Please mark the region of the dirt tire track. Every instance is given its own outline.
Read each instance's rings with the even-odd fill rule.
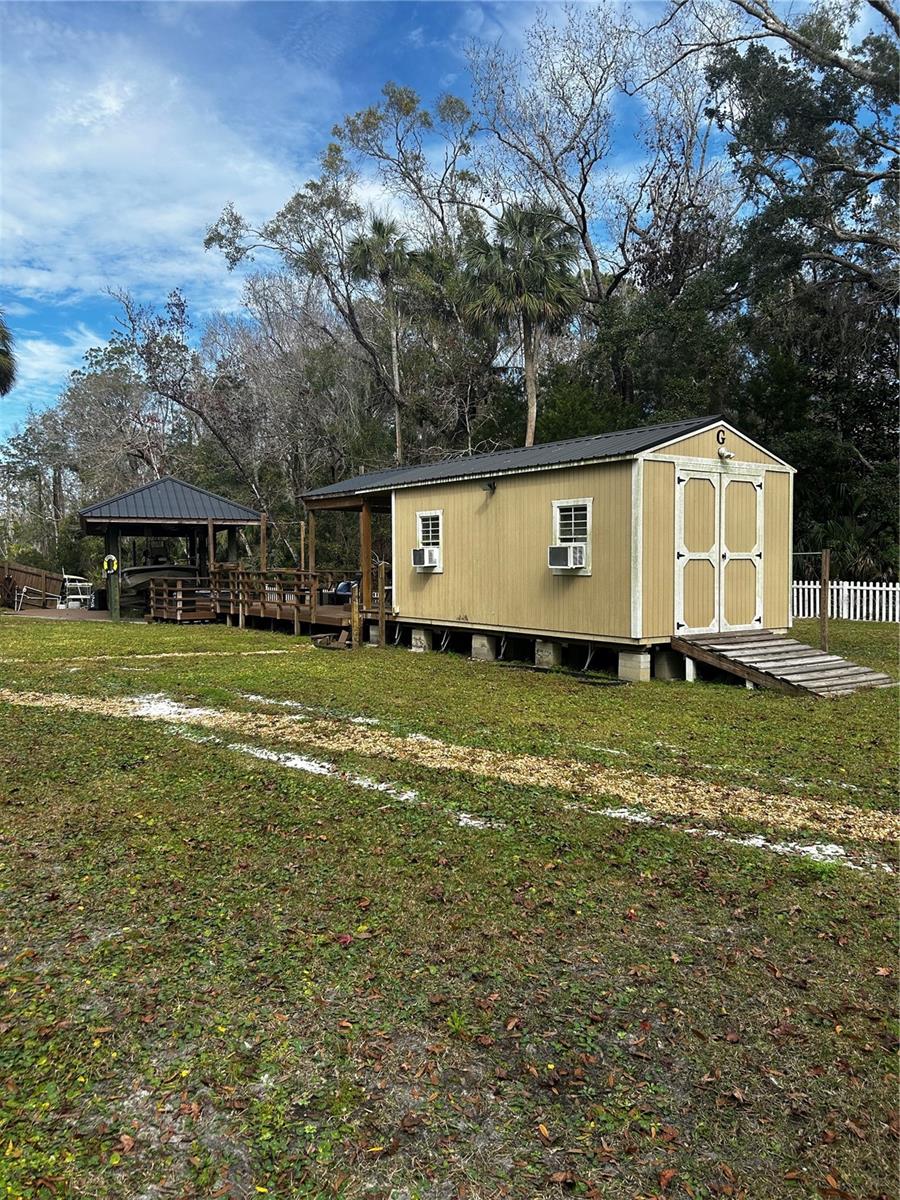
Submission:
[[[497,779],[516,786],[547,788],[583,798],[613,797],[652,814],[720,823],[735,818],[760,826],[794,832],[817,829],[835,838],[895,844],[900,834],[900,818],[896,814],[844,806],[822,799],[769,794],[742,786],[732,787],[673,776],[653,775],[587,763],[452,744],[426,737],[406,737],[329,718],[311,718],[300,723],[290,716],[179,706],[178,716],[141,713],[141,698],[106,699],[57,693],[40,693],[0,689],[0,701],[16,706],[49,708],[109,717],[173,722],[299,745],[340,754],[352,754],[414,764],[429,769]]]

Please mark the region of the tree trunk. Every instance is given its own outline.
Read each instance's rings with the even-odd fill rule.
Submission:
[[[398,466],[403,463],[403,443],[401,425],[401,412],[402,402],[399,357],[399,323],[397,311],[391,295],[388,301],[390,327],[391,361],[395,427],[395,460]]]
[[[527,421],[524,445],[528,447],[534,444],[537,410],[537,370],[538,332],[536,327],[529,318],[523,316],[522,321],[524,372],[524,379],[527,407]]]
[[[58,555],[60,532],[60,528],[64,513],[64,500],[62,474],[62,468],[55,464],[52,468],[52,509],[54,556]]]

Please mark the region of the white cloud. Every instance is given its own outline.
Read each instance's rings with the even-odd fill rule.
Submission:
[[[4,300],[1,307],[3,314],[7,317],[17,317],[26,316],[32,313],[33,309],[29,306],[19,301],[12,301]]]
[[[18,333],[15,342],[17,373],[16,386],[10,395],[0,400],[0,424],[10,425],[25,418],[30,407],[41,408],[53,402],[62,390],[71,372],[81,365],[85,353],[91,348],[104,344],[106,338],[82,323],[78,324],[64,332],[59,340],[33,332]]]
[[[97,295],[110,287],[123,287],[145,298],[160,299],[173,287],[188,285],[192,301],[199,310],[236,303],[240,282],[227,274],[222,259],[203,250],[204,231],[230,200],[251,219],[264,219],[279,207],[303,178],[289,159],[288,143],[265,139],[266,116],[261,120],[262,136],[256,138],[249,111],[242,115],[250,127],[243,131],[224,109],[223,97],[210,94],[153,47],[116,32],[75,29],[29,8],[20,15],[7,9],[7,46],[3,88],[3,249],[5,285],[27,300]]]

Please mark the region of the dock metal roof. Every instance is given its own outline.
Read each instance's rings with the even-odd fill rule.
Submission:
[[[258,511],[176,478],[168,476],[145,485],[85,507],[78,512],[82,523],[114,523],[119,522],[151,524],[155,522],[191,524],[206,524],[210,519],[216,523],[259,524],[262,516]]]
[[[436,482],[587,463],[634,455],[706,428],[722,418],[716,416],[707,416],[555,442],[441,461],[422,465],[373,471],[310,491],[304,499],[314,500],[362,495]]]

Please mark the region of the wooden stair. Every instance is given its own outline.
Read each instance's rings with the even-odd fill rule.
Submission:
[[[827,698],[843,696],[864,689],[895,686],[895,682],[887,675],[855,664],[785,636],[775,634],[768,630],[760,630],[672,637],[672,648],[694,660],[730,673],[759,686],[791,693]]]

